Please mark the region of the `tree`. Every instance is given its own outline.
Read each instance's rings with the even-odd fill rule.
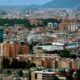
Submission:
[[[18,60],[17,59],[13,59],[11,63],[11,68],[17,69],[18,67]]]
[[[27,65],[26,61],[22,61],[22,69],[25,69]]]
[[[71,54],[70,57],[75,60],[77,56],[75,55],[77,54]]]
[[[7,26],[13,26],[15,24],[23,24],[25,26],[29,26],[30,28],[31,25],[29,21],[30,20],[24,19],[18,19],[14,18],[16,19],[0,19],[0,25],[5,26],[3,25],[7,24]]]
[[[55,19],[49,18],[47,19],[40,19],[43,21],[43,25],[48,25],[46,24],[50,22],[54,23],[58,23],[59,24],[62,20]]]
[[[2,64],[3,62],[3,68],[9,68],[10,66],[10,60],[8,58],[4,57],[3,58]]]
[[[75,79],[73,80],[80,80],[80,70],[77,70],[75,77]]]
[[[23,77],[23,73],[21,69],[18,73],[19,76],[22,77]]]
[[[64,50],[60,51],[60,56],[63,57],[69,58],[70,56],[70,52],[67,50]]]
[[[31,63],[30,66],[31,67],[36,67],[36,64],[35,63]]]

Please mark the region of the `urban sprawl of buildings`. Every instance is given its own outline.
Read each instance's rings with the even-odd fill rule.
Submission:
[[[43,8],[32,10],[24,8],[21,9],[17,7],[18,8],[13,8],[11,9],[7,8],[0,9],[0,24],[4,24],[2,25],[0,25],[0,40],[2,41],[0,44],[0,64],[3,66],[0,66],[0,68],[4,73],[4,69],[25,69],[24,73],[27,74],[29,74],[25,76],[30,79],[27,80],[54,80],[55,79],[52,79],[55,75],[61,80],[70,80],[70,79],[66,79],[66,77],[67,73],[68,75],[70,78],[72,76],[74,79],[75,80],[80,80],[80,77],[77,79],[74,78],[76,77],[73,73],[73,75],[69,74],[70,69],[71,70],[75,73],[75,71],[77,75],[77,71],[80,70],[80,10],[78,9],[67,9],[63,8],[63,9],[50,8],[46,8],[42,9]],[[6,22],[2,23],[1,20],[6,20],[4,19],[11,20],[13,19],[18,20],[27,20],[26,23],[26,25],[23,23],[17,23],[17,21],[12,25],[6,24]],[[28,21],[31,26],[31,27],[27,25],[28,24],[27,21]],[[30,73],[25,73],[27,69]],[[9,70],[7,73],[9,74]],[[24,63],[26,65],[23,65]],[[55,80],[58,80],[56,78]],[[12,65],[14,64],[15,66]],[[22,64],[23,66],[21,67]],[[3,65],[2,63],[3,61]],[[7,65],[6,63],[7,61]],[[16,66],[18,67],[15,67]],[[66,72],[66,75],[65,74]]]

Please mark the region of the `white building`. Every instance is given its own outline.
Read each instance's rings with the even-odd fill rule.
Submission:
[[[72,23],[68,24],[67,28],[69,32],[70,31],[75,31],[79,29],[80,27],[80,23],[78,22],[76,23]]]
[[[48,25],[49,28],[52,28],[53,27],[53,23],[51,22],[49,22]]]
[[[66,49],[74,49],[80,47],[80,43],[78,42],[73,42],[75,43],[72,42],[70,43],[66,43],[66,45],[62,43],[52,43],[52,45],[43,45],[35,46],[35,48],[42,48],[44,50],[49,51],[60,50],[64,50],[64,45]]]

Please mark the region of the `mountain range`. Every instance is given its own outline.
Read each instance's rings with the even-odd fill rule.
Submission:
[[[35,5],[27,6],[29,9],[29,7],[32,8],[80,8],[80,0],[53,0],[51,1],[46,3],[42,5]]]
[[[80,9],[80,0],[53,0],[46,3],[42,5],[36,5],[36,4],[33,4],[33,5],[23,5],[18,7],[25,7],[26,6],[27,9],[38,9],[38,8],[73,8],[73,9]],[[11,6],[8,6],[9,8],[11,8]],[[3,8],[0,6],[0,8]],[[12,6],[12,8],[14,7]],[[7,6],[6,6],[7,9]],[[4,6],[5,7],[5,6]],[[16,7],[16,6],[15,7]]]
[[[52,0],[52,1],[47,3],[42,6],[44,7],[48,7],[61,8],[80,8],[80,0]]]

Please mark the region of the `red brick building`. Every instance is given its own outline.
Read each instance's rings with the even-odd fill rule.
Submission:
[[[30,20],[31,25],[33,25],[37,26],[42,24],[44,23],[40,20],[39,20],[34,19]]]

